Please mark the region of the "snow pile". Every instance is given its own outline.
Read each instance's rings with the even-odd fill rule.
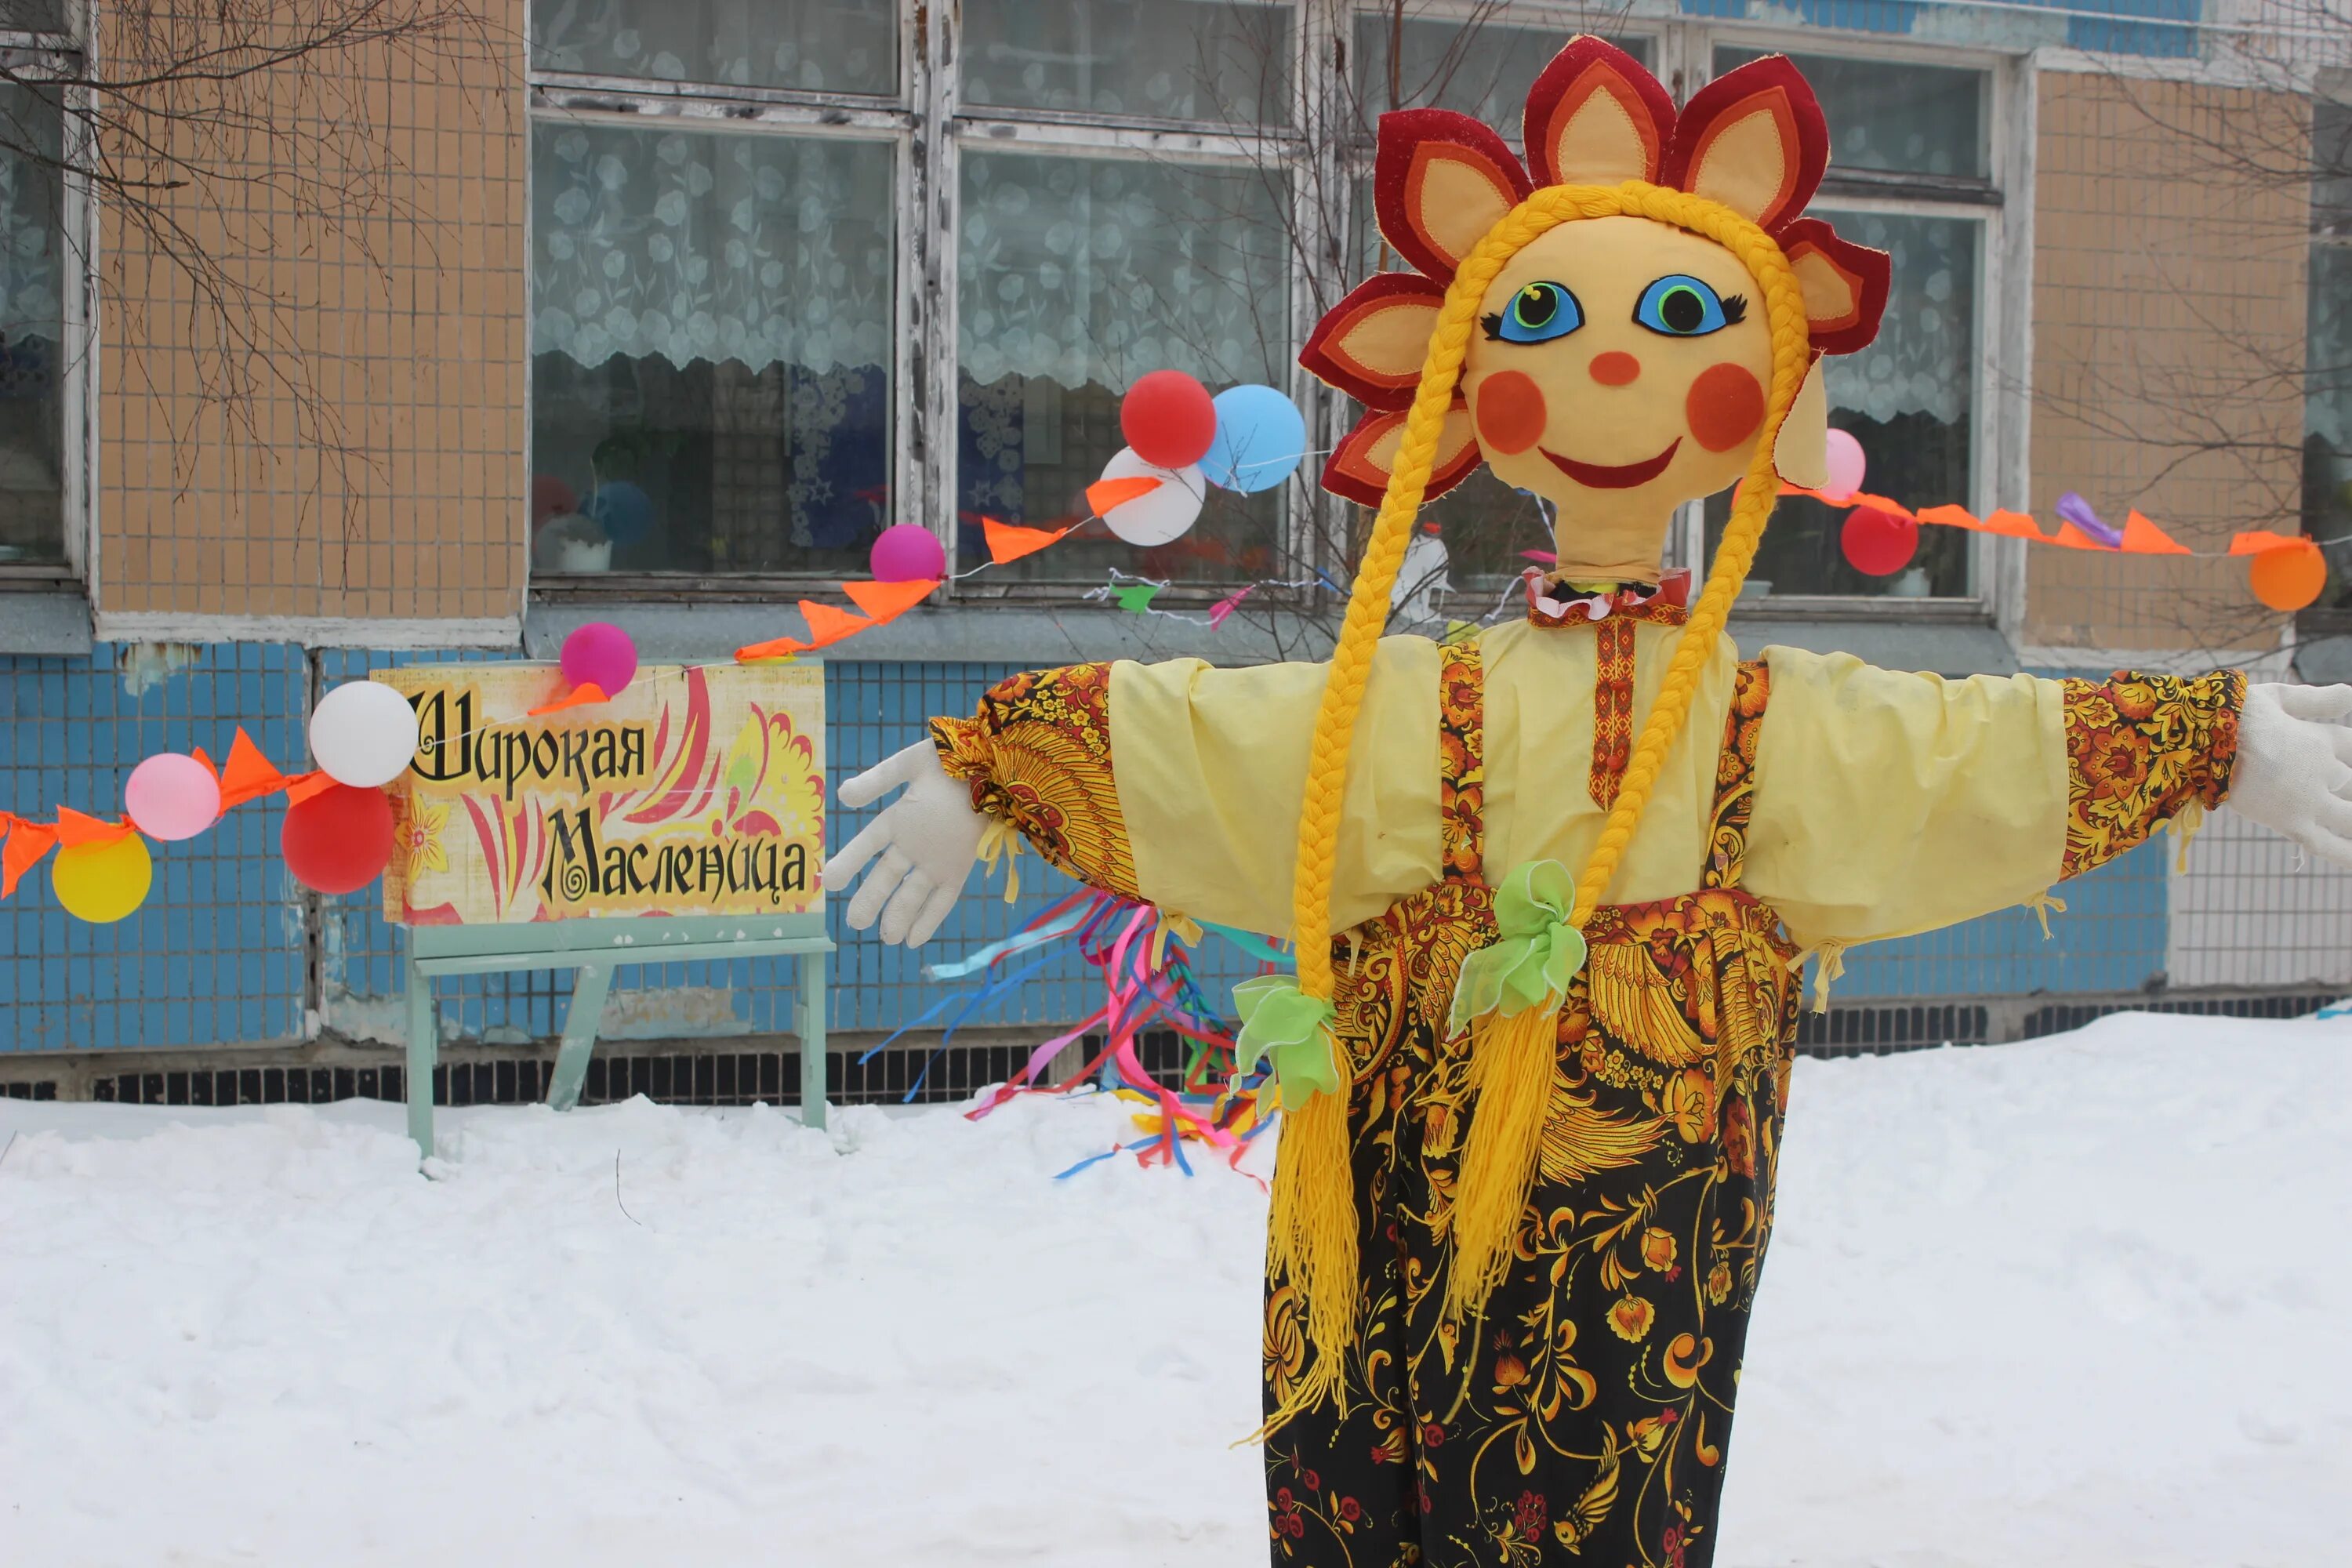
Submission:
[[[1265,1561],[1255,1454],[1226,1447],[1255,1421],[1260,1191],[1209,1163],[1193,1180],[1112,1161],[1057,1184],[1051,1174],[1123,1134],[1123,1107],[1024,1100],[975,1126],[947,1111],[843,1110],[830,1137],[778,1112],[483,1110],[448,1115],[435,1182],[418,1178],[394,1107],[183,1110],[1,1102],[0,1443],[0,1561],[62,1564],[1232,1564]],[[2042,1045],[1799,1066],[1777,1234],[1745,1383],[1719,1563],[1751,1566],[2290,1563],[2331,1560],[2352,1471],[2352,1357],[2338,1326],[2352,1289],[2352,1146],[2344,1136],[2352,1027],[2130,1017]]]

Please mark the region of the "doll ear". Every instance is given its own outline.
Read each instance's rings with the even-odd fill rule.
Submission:
[[[1322,480],[1325,489],[1367,506],[1379,507],[1384,497],[1408,416],[1404,410],[1376,410],[1366,413],[1327,461]],[[1466,403],[1458,392],[1444,423],[1423,501],[1433,500],[1474,473],[1481,459]]]
[[[1443,289],[1414,273],[1380,273],[1368,279],[1322,318],[1299,354],[1299,363],[1319,379],[1375,410],[1404,409],[1412,400],[1444,296]]]
[[[1612,185],[1631,179],[1656,183],[1675,120],[1671,97],[1631,55],[1601,38],[1586,36],[1572,40],[1540,74],[1528,93],[1523,121],[1524,145],[1536,184]]]
[[[1816,354],[1777,436],[1773,453],[1774,468],[1782,481],[1809,489],[1818,489],[1828,481],[1826,446],[1828,408],[1821,355]]]
[[[1887,253],[1844,241],[1822,220],[1807,218],[1787,223],[1777,237],[1803,292],[1813,348],[1826,353],[1851,353],[1867,346],[1875,337],[1888,295],[1891,264]]]
[[[1531,192],[1525,170],[1499,136],[1473,118],[1448,110],[1423,109],[1386,113],[1380,118],[1374,175],[1375,204],[1381,232],[1391,246],[1424,275],[1441,284],[1449,283],[1460,262],[1492,226]]]
[[[1825,121],[1811,88],[1787,57],[1774,56],[1755,60],[1717,78],[1693,96],[1681,113],[1663,172],[1663,183],[1721,203],[1769,230],[1801,213],[1816,190],[1828,163],[1829,140]]]

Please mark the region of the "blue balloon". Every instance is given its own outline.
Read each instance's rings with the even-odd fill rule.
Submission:
[[[652,530],[655,506],[646,492],[629,481],[612,481],[598,486],[587,501],[586,514],[600,524],[614,544],[629,545],[645,539]]]
[[[1261,491],[1279,486],[1299,468],[1307,444],[1305,420],[1296,405],[1278,389],[1259,384],[1232,387],[1213,397],[1217,426],[1211,447],[1199,463],[1202,474],[1212,484],[1244,492]]]

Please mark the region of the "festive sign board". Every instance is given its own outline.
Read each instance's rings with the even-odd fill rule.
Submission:
[[[373,674],[409,697],[420,714],[420,749],[399,785],[394,855],[383,880],[385,918],[407,925],[508,924],[597,917],[782,914],[817,910],[816,870],[822,860],[824,773],[822,668],[810,666],[646,668],[614,700],[530,716],[566,689],[551,664],[436,664]]]

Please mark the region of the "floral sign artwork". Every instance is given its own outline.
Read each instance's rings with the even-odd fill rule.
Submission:
[[[394,854],[383,881],[386,919],[409,925],[513,923],[583,917],[791,913],[818,908],[824,775],[823,675],[819,666],[646,668],[615,699],[532,717],[564,689],[551,664],[412,666],[373,676],[409,696],[420,718],[419,752],[398,786]]]

